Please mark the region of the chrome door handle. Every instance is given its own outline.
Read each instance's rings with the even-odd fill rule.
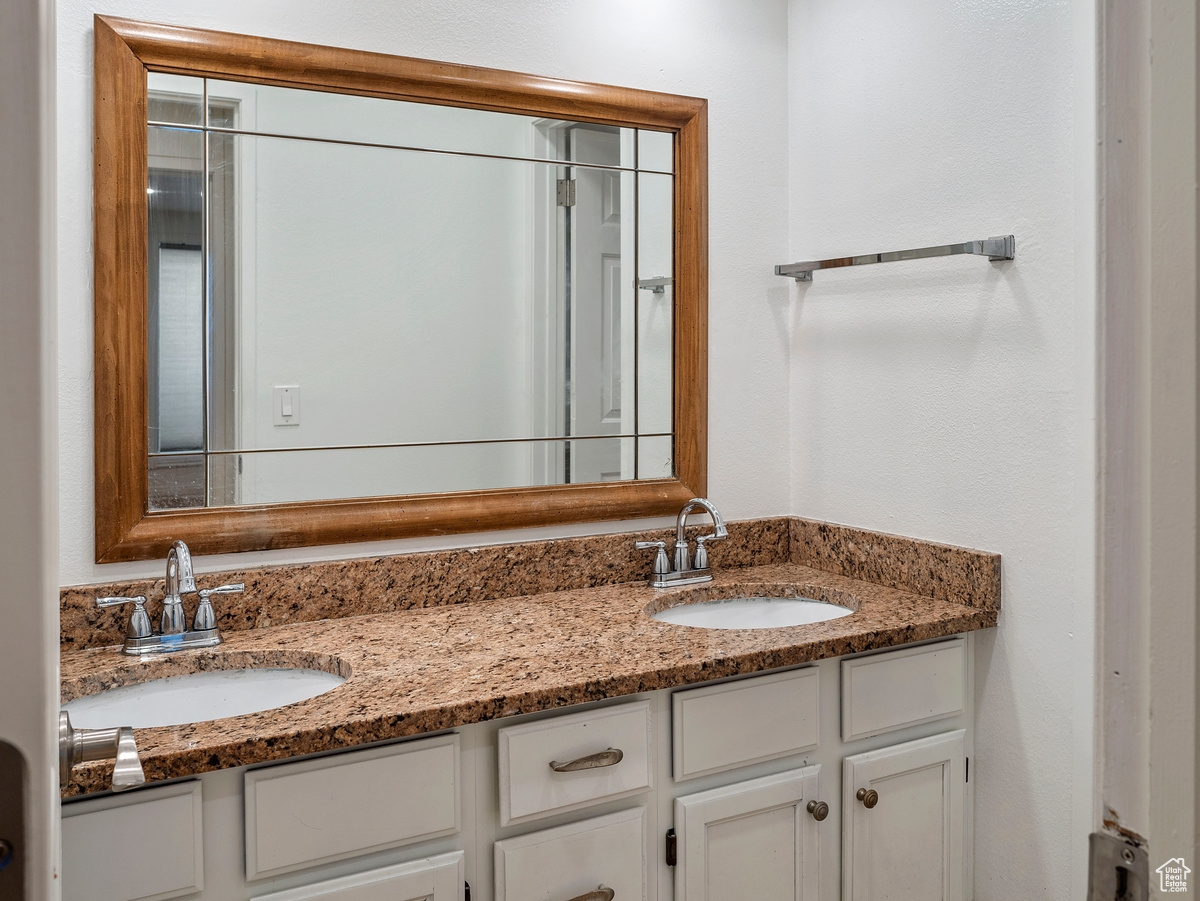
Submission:
[[[568,900],[570,901],[613,901],[616,892],[613,889],[600,885],[597,890],[591,891]]]
[[[550,761],[549,766],[556,772],[562,773],[613,766],[621,762],[624,753],[619,749],[609,748],[607,750],[566,762]],[[579,897],[591,899],[591,895]],[[578,899],[571,899],[571,901],[578,901]]]
[[[144,784],[145,779],[134,737],[133,730],[129,727],[106,729],[75,729],[71,725],[68,713],[64,710],[59,713],[59,758],[60,784],[63,789],[67,786],[71,769],[77,764],[88,761],[115,759],[112,781],[112,791],[117,792]]]

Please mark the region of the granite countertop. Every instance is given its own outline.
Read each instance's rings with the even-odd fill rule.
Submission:
[[[995,602],[980,607],[954,597],[932,597],[791,562],[728,569],[707,585],[655,590],[638,581],[227,632],[222,646],[143,660],[125,656],[117,646],[64,651],[62,659],[63,700],[147,678],[200,670],[300,665],[348,675],[347,682],[328,693],[287,707],[216,721],[135,731],[147,782],[410,736],[513,715],[760,671],[996,626],[998,614],[998,557]],[[851,606],[854,614],[818,624],[763,630],[711,630],[664,624],[651,619],[646,611],[707,598],[783,593],[788,585],[811,597]],[[64,796],[108,790],[111,761],[77,766]]]

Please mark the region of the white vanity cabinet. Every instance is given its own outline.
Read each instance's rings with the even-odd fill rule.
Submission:
[[[821,662],[805,667],[672,692],[674,802],[670,822],[675,830],[676,862],[672,875],[659,880],[660,901],[712,901],[748,898],[818,901],[928,900],[961,901],[971,898],[972,795],[966,759],[972,750],[973,638],[966,636]]]
[[[962,901],[965,822],[965,730],[958,730],[845,758],[842,795],[843,823],[843,901],[926,901],[931,898]]]
[[[818,901],[820,868],[817,824],[805,807],[810,803],[817,803],[819,766],[811,766],[713,789],[675,799],[674,809],[676,860],[675,899],[691,901]]]
[[[214,901],[466,901],[497,901],[667,901],[876,901],[881,898],[971,901],[972,785],[967,781],[972,744],[972,637],[968,635],[709,683],[469,725],[449,732],[305,759],[206,773],[194,780],[64,804],[64,898],[115,901],[186,898]],[[163,849],[148,862],[146,849]]]

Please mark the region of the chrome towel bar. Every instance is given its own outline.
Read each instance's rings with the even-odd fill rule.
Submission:
[[[813,271],[897,261],[963,254],[986,256],[993,262],[1015,259],[1015,236],[1008,235],[974,241],[898,251],[793,263],[775,266],[775,274],[794,278],[799,282],[811,282]]]

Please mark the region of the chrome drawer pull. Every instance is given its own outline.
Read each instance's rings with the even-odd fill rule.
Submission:
[[[562,773],[613,766],[621,762],[624,753],[619,749],[609,748],[607,750],[566,762],[550,761],[549,766],[556,772]],[[594,892],[589,895],[582,896],[578,899],[571,899],[571,901],[591,901],[594,895],[597,901],[604,897]]]
[[[571,899],[569,901],[613,901],[616,892],[613,889],[600,885],[597,890],[591,891]]]

